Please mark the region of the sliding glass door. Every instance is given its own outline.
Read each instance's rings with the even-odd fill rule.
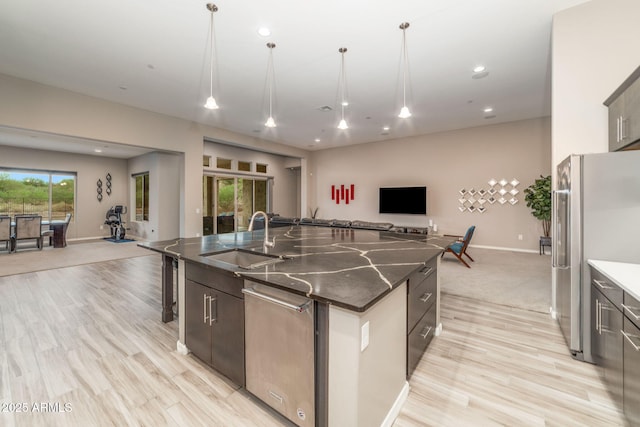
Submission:
[[[203,176],[203,205],[204,209],[203,228],[203,235],[227,233],[247,230],[252,214],[259,210],[266,212],[269,204],[268,179],[257,179],[252,177],[238,176]]]

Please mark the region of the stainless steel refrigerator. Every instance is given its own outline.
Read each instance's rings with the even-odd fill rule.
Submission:
[[[555,222],[554,238],[552,254],[555,279],[555,313],[572,355],[578,359],[592,362],[590,331],[591,318],[590,307],[590,280],[587,260],[592,259],[634,263],[640,263],[640,151],[619,152],[577,155],[570,156],[557,166],[557,187],[553,198]]]

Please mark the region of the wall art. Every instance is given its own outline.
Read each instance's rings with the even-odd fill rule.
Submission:
[[[504,178],[499,180],[492,178],[487,181],[488,187],[486,188],[468,187],[462,188],[458,191],[459,195],[458,200],[459,204],[458,208],[460,212],[481,213],[485,213],[489,207],[495,204],[508,206],[517,204],[518,200],[517,196],[521,191],[516,187],[521,183],[516,179],[508,180]]]
[[[349,185],[348,187],[343,184],[339,186],[333,185],[331,187],[331,199],[335,200],[336,204],[340,204],[340,201],[344,201],[346,205],[347,204],[354,199],[355,192],[355,188],[354,184]]]

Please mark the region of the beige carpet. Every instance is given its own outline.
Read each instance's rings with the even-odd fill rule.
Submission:
[[[468,261],[471,268],[466,267],[450,254],[445,254],[441,264],[441,291],[445,293],[467,297],[478,300],[531,310],[539,312],[548,313],[551,305],[551,257],[547,255],[475,248],[469,248],[468,253],[474,258],[475,262]]]
[[[4,245],[0,245],[0,276],[5,276],[24,273],[85,264],[157,254],[149,250],[138,247],[136,242],[114,243],[101,240],[78,243],[70,243],[64,248],[56,248],[45,246],[42,250],[38,250],[33,242],[22,242],[15,253],[10,254],[4,249]]]

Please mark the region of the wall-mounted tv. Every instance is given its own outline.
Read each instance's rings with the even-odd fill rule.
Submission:
[[[426,214],[427,190],[424,185],[419,187],[383,187],[379,188],[379,213],[392,214]]]

